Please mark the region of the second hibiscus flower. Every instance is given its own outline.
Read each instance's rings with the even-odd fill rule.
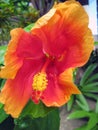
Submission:
[[[93,49],[93,39],[92,34],[88,26],[88,17],[82,6],[77,2],[72,0],[66,2],[55,5],[49,12],[38,20],[35,25],[29,33],[24,31],[22,28],[18,28],[11,31],[11,36],[12,38],[8,46],[7,51],[5,55],[5,66],[1,69],[0,73],[0,77],[8,79],[7,80],[0,94],[0,100],[5,106],[5,111],[10,114],[14,117],[18,117],[20,113],[30,98],[35,103],[39,103],[40,99],[46,106],[55,106],[59,107],[67,102],[72,94],[78,94],[81,92],[77,88],[73,82],[73,78],[72,74],[74,68],[79,67],[85,64],[88,60],[91,53]]]

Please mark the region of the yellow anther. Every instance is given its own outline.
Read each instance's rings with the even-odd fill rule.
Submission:
[[[38,73],[34,76],[32,86],[34,90],[41,91],[45,90],[47,86],[48,82],[46,73],[40,72],[42,73]]]

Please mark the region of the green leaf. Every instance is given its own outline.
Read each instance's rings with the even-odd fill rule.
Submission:
[[[96,125],[98,122],[98,115],[96,113],[92,113],[89,120],[87,124],[87,130],[91,130],[95,125],[96,127]]]
[[[74,119],[85,118],[85,117],[89,119],[89,121],[84,125],[80,127],[75,129],[76,130],[92,130],[92,128],[93,128],[97,125],[98,121],[98,114],[94,113],[96,112],[91,111],[93,112],[80,111],[82,110],[78,111],[76,111],[72,113],[68,116],[68,119]]]
[[[93,43],[96,45],[98,45],[98,42],[96,41]]]
[[[0,103],[0,109],[4,106],[2,105],[4,104]]]
[[[77,100],[76,101],[80,108],[86,111],[87,111],[91,110],[89,108],[89,106],[85,98],[81,93],[80,95],[76,95]]]
[[[0,102],[0,123],[2,123],[8,116],[3,109],[3,106]]]
[[[74,95],[72,95],[68,103],[67,104],[67,109],[69,112],[72,108],[72,106],[74,102]]]
[[[3,64],[4,62],[4,55],[7,48],[7,46],[0,46],[0,64]]]
[[[89,78],[91,74],[97,66],[97,64],[93,64],[89,66],[84,73],[80,82],[80,86],[84,86],[86,82]]]
[[[97,99],[95,112],[98,113],[98,96],[97,94]]]
[[[0,77],[0,88],[1,90],[4,85],[6,80],[5,79],[1,79]]]
[[[28,32],[34,27],[35,23],[33,23],[24,28],[25,31]]]
[[[78,110],[70,114],[67,118],[68,119],[76,119],[88,117],[90,116],[90,113],[86,111],[80,110]]]
[[[97,93],[98,91],[98,82],[94,82],[96,83],[87,84],[89,85],[84,86],[81,90],[85,92],[93,92]]]
[[[14,130],[59,130],[60,122],[59,113],[58,109],[57,109],[53,111],[48,114],[48,115],[43,118],[39,118],[33,119],[29,117],[27,117],[20,119],[15,120],[15,126]]]
[[[96,93],[84,92],[83,94],[88,97],[93,99],[96,100],[98,99],[98,95],[94,94]]]
[[[86,84],[88,84],[95,81],[98,81],[98,74],[95,74],[89,78],[86,82]]]
[[[92,129],[90,130],[98,130],[98,125],[97,125]]]
[[[55,109],[54,107],[46,107],[41,101],[39,104],[35,104],[31,101],[30,100],[22,112],[20,116],[21,117],[29,116],[33,118],[44,117],[45,116],[51,111]]]

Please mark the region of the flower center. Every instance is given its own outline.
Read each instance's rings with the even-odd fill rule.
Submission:
[[[51,59],[47,58],[46,61],[43,66],[41,70],[41,71],[34,75],[33,80],[32,86],[33,90],[38,91],[44,91],[46,88],[48,84],[48,81],[46,71],[48,64],[49,66],[50,60]]]
[[[45,72],[40,72],[38,73],[34,76],[32,86],[34,90],[38,91],[42,91],[46,89],[48,83],[47,76]]]

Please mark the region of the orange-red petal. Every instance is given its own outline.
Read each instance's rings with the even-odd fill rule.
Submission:
[[[19,29],[12,30],[11,32],[11,36],[12,38],[9,43],[7,50],[5,54],[5,61],[4,62],[5,66],[1,68],[0,73],[0,77],[3,78],[9,78],[13,79],[15,76],[18,70],[22,65],[22,63],[23,63],[21,58],[18,58],[16,54],[16,50],[18,45],[18,42],[21,36],[22,36],[23,31],[20,27]]]
[[[66,103],[67,103],[70,98],[71,95],[74,94],[80,94],[80,91],[79,90],[73,82],[72,75],[72,69],[69,69],[65,71],[61,74],[60,75],[59,77],[56,77],[56,75],[50,74],[48,76],[48,81],[49,79],[47,89],[44,91],[42,96],[43,98],[41,99],[43,103],[47,106],[55,106],[60,107],[60,106],[65,104]]]
[[[26,32],[23,30],[23,34],[20,38],[17,48],[16,52],[17,50],[17,55],[19,58],[23,57],[21,58],[30,59],[38,59],[42,57],[43,57],[44,53],[43,54],[43,49],[41,41],[38,37],[35,36],[30,33]]]
[[[84,65],[89,59],[89,58],[94,46],[94,39],[93,39],[91,31],[88,29],[83,38],[82,41],[80,41],[79,45],[70,46],[67,51],[66,51],[64,55],[62,54],[63,59],[61,60],[57,59],[55,62],[56,67],[57,67],[60,72],[65,71],[63,70],[71,67],[73,68],[76,67],[80,67]]]
[[[10,80],[10,79],[6,81],[6,82],[3,88],[0,93],[0,102],[4,104],[4,110],[8,113],[6,114],[10,114],[13,116],[11,117],[17,118],[28,101],[31,97],[32,93],[32,86],[33,76],[38,70],[38,73],[41,67],[41,63],[39,66],[39,63],[40,61],[25,60],[22,67],[21,68],[17,73],[15,78]]]
[[[3,67],[2,68],[0,72],[0,77],[4,78],[8,78],[13,79],[16,75],[17,72],[22,65],[23,64],[23,60],[26,59],[37,59],[43,57],[44,53],[43,55],[42,45],[40,39],[35,36],[31,35],[30,33],[26,32],[21,28],[18,28],[11,31],[11,36],[12,38],[8,46],[7,51],[5,55],[5,66]]]
[[[94,43],[94,39],[91,32],[88,27],[88,16],[83,7],[77,2],[73,0],[69,0],[71,1],[66,1],[66,2],[55,5],[49,12],[38,20],[35,25],[33,29],[32,27],[31,33],[32,33],[38,36],[42,41],[45,52],[52,56],[55,56],[56,58],[56,64],[58,68],[58,70],[64,71],[64,69],[71,67],[78,67],[84,65],[88,60],[91,53],[93,49]]]

